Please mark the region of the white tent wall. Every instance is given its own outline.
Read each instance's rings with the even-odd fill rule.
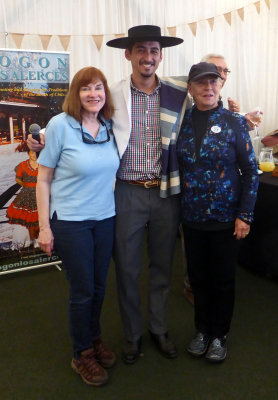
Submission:
[[[164,58],[158,70],[160,76],[187,74],[191,65],[199,61],[203,55],[213,52],[224,54],[232,72],[223,90],[224,101],[230,96],[240,102],[242,111],[248,111],[259,105],[264,112],[264,119],[260,131],[261,137],[278,127],[278,0],[132,0],[0,0],[0,47],[56,51],[70,51],[70,64],[71,78],[76,71],[84,66],[93,65],[103,70],[110,85],[130,73],[130,66],[124,57],[124,51],[107,47],[105,43],[117,34],[126,34],[130,26],[141,24],[155,24],[161,26],[163,34],[170,35],[168,27],[176,27],[176,36],[184,38],[184,43],[180,46],[163,50]],[[47,47],[43,48],[42,35],[50,35]],[[102,45],[98,50],[95,35],[101,35]],[[197,32],[195,36],[190,28],[190,23],[196,23]],[[242,7],[244,14],[243,21],[239,11]],[[213,18],[213,28],[209,23],[209,18]],[[19,46],[18,39],[22,40]],[[226,20],[231,18],[230,23]]]

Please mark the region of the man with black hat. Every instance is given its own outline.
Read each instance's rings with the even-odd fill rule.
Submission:
[[[131,62],[132,68],[131,77],[121,81],[111,90],[116,110],[113,119],[113,128],[121,159],[115,188],[116,210],[115,259],[120,309],[126,340],[126,344],[123,351],[123,360],[130,365],[137,360],[141,352],[141,342],[143,331],[142,317],[140,307],[140,274],[142,267],[142,250],[144,234],[146,227],[148,232],[149,274],[148,291],[149,333],[162,354],[169,358],[175,358],[177,354],[176,347],[168,337],[167,318],[168,295],[171,276],[171,268],[175,243],[180,219],[179,188],[179,176],[175,148],[177,136],[184,111],[187,106],[187,86],[185,80],[170,78],[165,80],[159,79],[155,73],[162,59],[162,48],[180,44],[184,40],[174,37],[162,36],[159,26],[143,25],[130,28],[127,37],[115,39],[108,42],[108,46],[125,49],[125,58]]]
[[[108,42],[108,46],[125,49],[125,56],[132,64],[132,76],[121,81],[111,90],[115,107],[113,119],[113,129],[121,160],[115,188],[116,210],[115,257],[120,309],[126,340],[123,355],[124,362],[131,364],[137,360],[141,353],[141,342],[143,331],[142,317],[140,307],[140,285],[139,278],[142,267],[142,248],[146,226],[148,231],[149,274],[148,291],[148,303],[149,331],[154,342],[163,355],[174,359],[177,355],[176,347],[168,337],[167,318],[168,297],[174,248],[180,219],[180,203],[179,199],[180,185],[175,146],[178,133],[185,109],[192,105],[187,95],[186,77],[159,79],[155,73],[162,59],[162,48],[174,46],[184,42],[179,38],[162,35],[159,27],[152,25],[142,25],[129,28],[127,37],[115,39]],[[28,146],[36,151],[41,150],[42,146],[29,137]]]

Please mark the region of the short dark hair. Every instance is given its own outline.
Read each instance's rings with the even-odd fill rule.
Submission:
[[[136,42],[132,42],[127,46],[127,50],[130,52],[128,53],[131,53],[133,48],[136,43],[138,43],[138,41],[134,41]],[[162,47],[160,42],[158,41],[160,48],[160,52],[162,49]],[[155,41],[157,40],[152,40]]]
[[[114,105],[113,105],[111,93],[108,86],[106,78],[102,72],[98,69],[94,67],[84,67],[75,74],[70,85],[69,90],[66,96],[62,107],[64,112],[73,117],[80,122],[82,122],[81,112],[82,108],[79,94],[80,88],[98,79],[103,83],[105,92],[106,100],[104,105],[102,109],[101,108],[101,113],[105,119],[110,120],[114,112]]]

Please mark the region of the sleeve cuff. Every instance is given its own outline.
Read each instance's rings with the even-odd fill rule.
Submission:
[[[250,225],[253,221],[253,213],[240,213],[236,216],[244,222]]]

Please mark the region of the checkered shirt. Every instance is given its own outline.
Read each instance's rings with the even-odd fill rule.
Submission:
[[[121,160],[119,169],[117,175],[121,180],[150,180],[160,177],[161,173],[161,159],[162,147],[160,125],[160,81],[154,92],[148,95],[136,88],[131,81],[131,119],[132,123],[130,139],[126,150]]]

